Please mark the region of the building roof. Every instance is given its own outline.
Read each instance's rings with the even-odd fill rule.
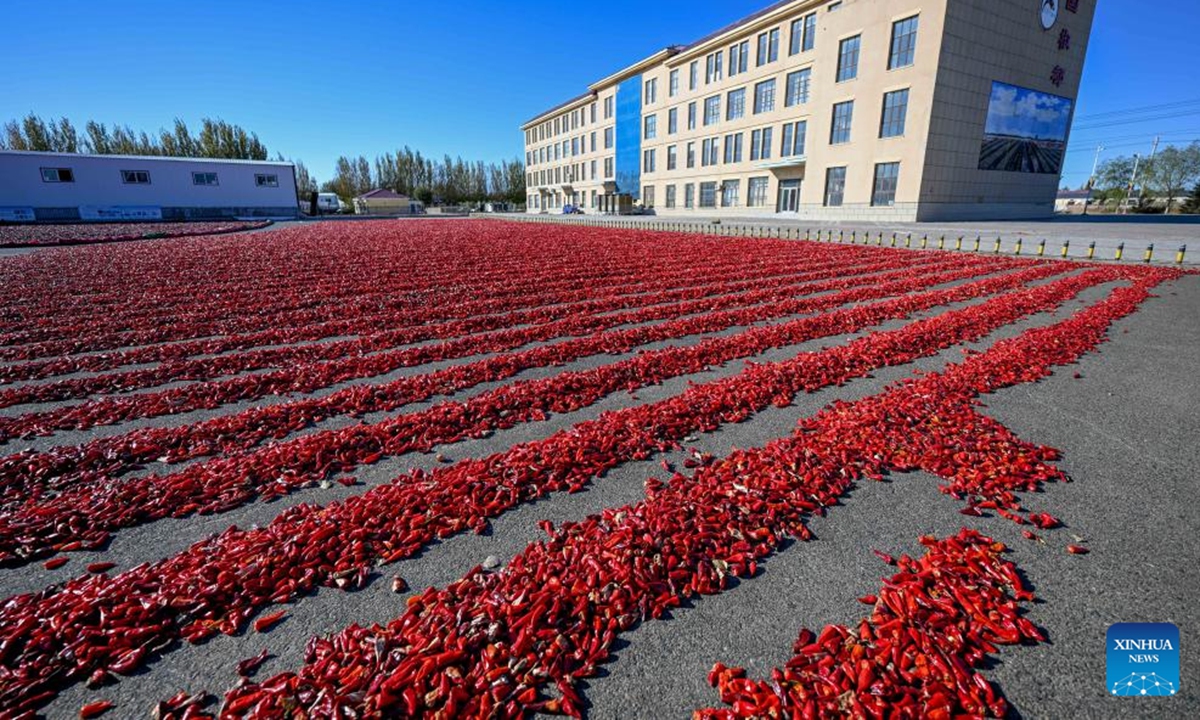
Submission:
[[[227,159],[223,158],[191,157],[185,157],[145,155],[99,154],[14,150],[0,150],[0,156],[7,155],[20,155],[49,157],[99,159],[119,159],[143,161],[184,162],[197,162],[231,164],[244,164],[283,167],[295,167],[291,161]]]
[[[686,45],[671,45],[624,68],[589,86],[590,92],[578,96],[536,115],[520,126],[525,129],[546,117],[582,101],[593,97],[598,89],[616,82],[639,72],[647,67],[665,59],[684,54],[691,50],[773,13],[788,5],[792,5],[806,0],[779,0],[716,31]]]
[[[388,189],[377,188],[356,197],[355,199],[408,199],[408,197],[394,192]]]

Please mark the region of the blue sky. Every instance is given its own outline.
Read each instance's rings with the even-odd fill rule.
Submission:
[[[668,44],[688,42],[767,4],[770,0],[610,0],[602,5],[541,0],[417,3],[364,0],[358,3],[274,2],[178,2],[61,0],[51,3],[10,0],[2,10],[5,26],[0,58],[4,73],[0,118],[14,118],[33,111],[44,116],[68,116],[80,126],[88,118],[150,130],[169,125],[176,115],[194,124],[207,114],[255,129],[271,150],[304,160],[319,178],[327,179],[338,154],[375,155],[407,144],[428,153],[494,160],[521,154],[521,121],[585,89],[586,84]],[[1155,114],[1090,116],[1200,97],[1191,50],[1200,31],[1194,0],[1161,0],[1151,5],[1125,0],[1099,1],[1063,182],[1073,187],[1086,181],[1098,142],[1108,147],[1102,157],[1148,151],[1155,132],[1168,142],[1200,139],[1200,103]]]

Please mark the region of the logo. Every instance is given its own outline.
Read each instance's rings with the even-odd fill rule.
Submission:
[[[1057,20],[1059,9],[1059,0],[1041,0],[1040,15],[1041,24],[1044,30],[1049,30],[1054,26]]]
[[[1180,635],[1177,626],[1171,623],[1115,623],[1108,628],[1106,641],[1107,661],[1107,693],[1116,696],[1172,696],[1178,693],[1180,681]]]

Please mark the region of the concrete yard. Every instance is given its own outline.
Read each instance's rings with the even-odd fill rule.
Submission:
[[[890,473],[883,482],[861,481],[826,514],[805,520],[816,537],[808,542],[789,540],[763,561],[757,575],[735,580],[721,593],[687,600],[664,620],[645,620],[617,637],[610,660],[579,684],[589,718],[684,718],[697,709],[725,707],[705,678],[715,662],[746,668],[750,678],[766,678],[789,660],[799,629],[858,623],[872,612],[856,598],[879,591],[880,580],[895,572],[870,551],[920,556],[922,535],[945,537],[967,525],[1008,545],[1008,554],[1038,598],[1023,613],[1049,637],[1049,642],[1001,647],[978,671],[1006,697],[1013,717],[1200,717],[1200,619],[1191,597],[1200,585],[1195,539],[1200,532],[1200,505],[1193,501],[1200,458],[1194,419],[1200,400],[1200,275],[1187,274],[1160,284],[1132,315],[1115,320],[1104,344],[1038,382],[1014,385],[981,397],[980,411],[1028,442],[1057,448],[1071,483],[1048,483],[1041,493],[1018,492],[1026,510],[1054,514],[1066,527],[1042,531],[1043,543],[1022,538],[1023,527],[988,511],[982,518],[960,514],[963,504],[938,490],[944,480],[923,472]],[[796,258],[795,273],[849,256],[896,263],[906,271],[933,256],[915,251],[645,232],[668,220],[649,217],[614,221],[638,223],[638,229],[468,220],[291,223],[244,235],[52,249],[0,258],[0,278],[60,278],[63,291],[119,298],[119,276],[133,268],[158,282],[175,272],[181,284],[211,271],[222,292],[189,298],[162,283],[163,317],[151,302],[143,312],[164,326],[221,311],[206,305],[246,291],[244,318],[252,318],[251,289],[269,303],[355,309],[361,296],[333,297],[330,286],[378,275],[383,299],[360,303],[374,313],[388,302],[446,303],[483,301],[468,279],[486,274],[487,262],[516,269],[536,247],[547,267],[605,267],[609,255],[578,256],[580,246],[618,253],[624,245],[649,253],[654,273],[699,272],[708,264],[730,261],[730,279],[752,272],[719,255],[720,241],[744,250],[762,244],[763,257]],[[262,634],[247,628],[194,645],[175,639],[140,667],[95,690],[76,678],[53,686],[57,697],[38,710],[51,718],[77,717],[81,706],[103,698],[116,703],[111,717],[145,717],[157,702],[182,691],[223,696],[239,683],[236,664],[267,649],[271,656],[252,678],[256,683],[303,666],[309,637],[333,635],[350,625],[386,624],[404,613],[406,598],[456,582],[490,558],[501,574],[531,544],[545,539],[540,520],[561,524],[646,500],[646,478],[664,478],[663,459],[687,475],[679,450],[621,462],[576,493],[555,492],[492,517],[485,533],[456,533],[392,564],[371,564],[368,583],[352,592],[326,587],[250,616],[286,608],[286,620]],[[320,506],[360,495],[416,468],[434,470],[538,441],[607,413],[666,400],[700,384],[740,375],[746,363],[736,359],[631,391],[606,393],[588,406],[412,454],[390,456],[348,472],[359,485],[313,484],[269,503],[253,499],[224,512],[128,523],[103,549],[62,553],[70,561],[52,570],[42,566],[54,553],[0,567],[2,596],[54,591],[95,562],[114,562],[110,576],[177,555],[229,527],[261,528],[301,503]],[[718,458],[780,438],[833,402],[870,397],[919,370],[930,374],[1032,328],[1047,327],[1099,302],[1130,279],[1093,284],[1054,311],[1038,311],[967,342],[805,394],[683,442]],[[272,393],[89,428],[75,427],[0,443],[0,455],[43,453],[141,429],[191,426],[209,419],[458,367],[503,354],[492,351],[423,363],[290,395]],[[887,226],[899,232],[1001,235],[1071,241],[1072,249],[1093,240],[1106,256],[1122,240],[1128,254],[1153,241],[1157,252],[1189,247],[1189,264],[1200,257],[1200,225],[1170,218],[1144,222],[1101,218],[1028,223]],[[1114,698],[1105,689],[1105,630],[1114,622],[1173,622],[1182,634],[1182,684],[1174,698]],[[606,367],[650,351],[689,346],[808,316],[789,314],[542,366],[386,411],[321,419],[271,439],[271,444],[395,417],[520,383]],[[986,295],[744,357],[761,365],[841,346],[955,310],[984,308]],[[0,422],[114,397],[118,399],[275,370],[275,366],[243,372],[0,407]],[[86,343],[99,330],[73,330],[38,299],[26,298],[3,318],[7,348],[18,348],[35,328]],[[166,366],[165,360],[0,384],[0,392]],[[115,485],[154,473],[164,475],[212,460],[201,456],[179,464],[156,463],[103,481]],[[467,285],[388,294],[385,279],[403,288],[464,269]],[[183,330],[175,339],[79,350],[72,357],[190,342]],[[365,337],[366,331],[260,346],[285,348]],[[613,269],[613,287],[635,293],[645,279],[634,270],[621,282]],[[567,305],[555,317],[513,325],[521,329],[576,316]],[[565,333],[503,351],[514,352],[561,342]],[[62,301],[99,327],[103,313]],[[54,356],[4,359],[3,371]],[[1093,266],[1073,262],[1061,277],[1081,276]],[[245,348],[187,357],[239,357]],[[163,267],[178,246],[185,249],[178,267]],[[0,465],[0,480],[15,482],[16,468]],[[1085,544],[1090,554],[1068,555],[1064,547]],[[979,279],[974,277],[932,286],[951,289]],[[407,592],[392,592],[394,576],[407,580]],[[10,496],[1,512],[8,523],[16,507]],[[668,318],[614,328],[654,327]],[[430,339],[404,344],[423,348],[441,341]],[[1060,279],[1056,276],[1029,283],[1031,289]],[[390,321],[368,332],[401,328]],[[354,257],[354,242],[371,251]],[[577,290],[600,292],[583,280]],[[428,259],[408,251],[426,247]]]

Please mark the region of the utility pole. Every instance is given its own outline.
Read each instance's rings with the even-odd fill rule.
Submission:
[[[1091,192],[1095,182],[1095,178],[1098,167],[1098,162],[1100,154],[1104,149],[1104,145],[1098,145],[1096,151],[1092,170],[1086,188],[1088,193],[1084,200],[1083,215],[1087,216],[1091,196]]]
[[[1135,153],[1134,158],[1134,164],[1127,192],[1127,200],[1132,196],[1136,182],[1140,159],[1140,155]]]

